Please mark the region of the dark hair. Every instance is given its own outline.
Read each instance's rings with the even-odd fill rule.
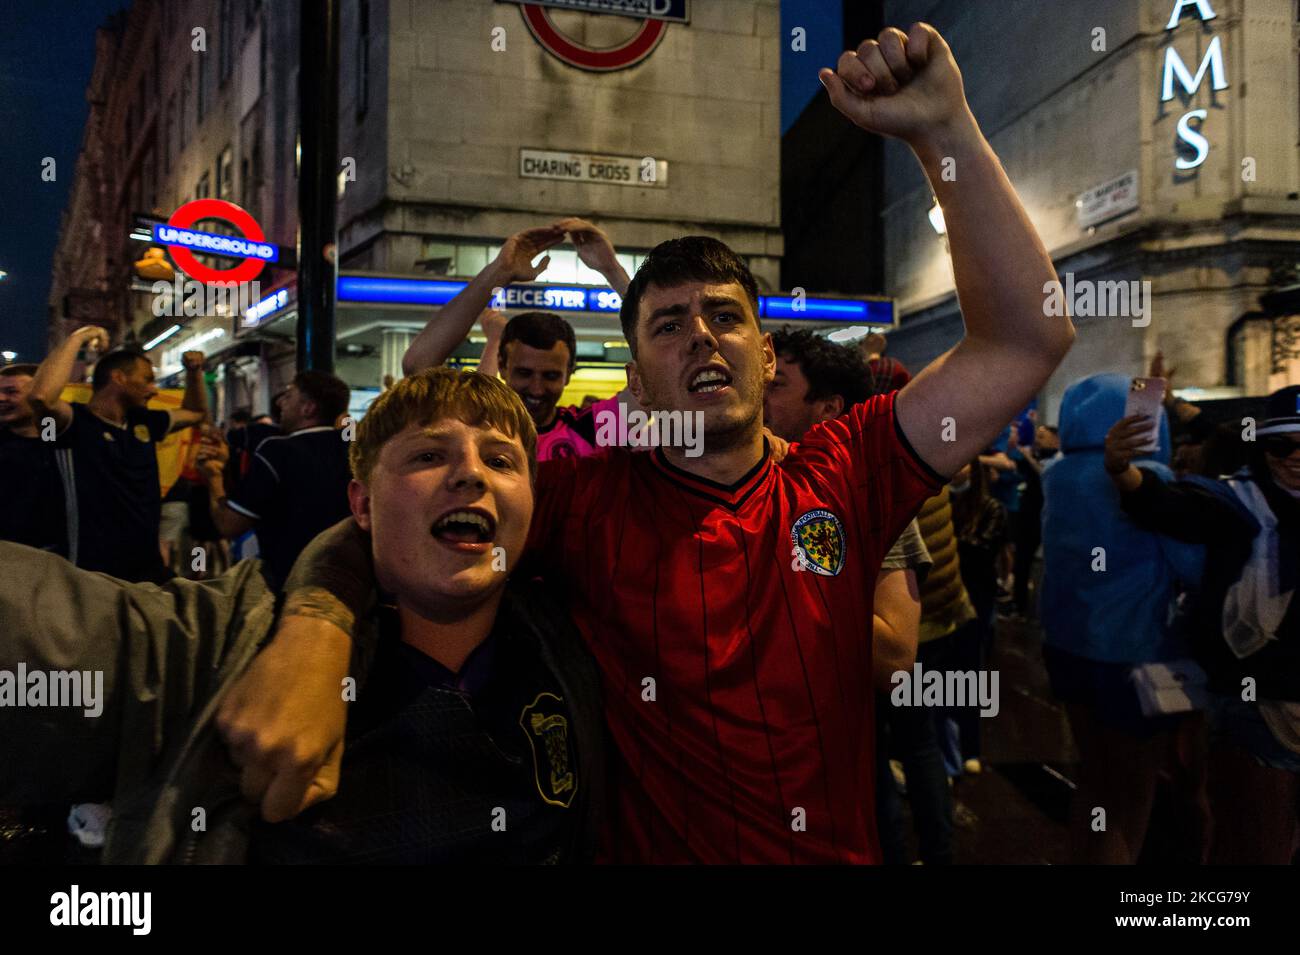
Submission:
[[[92,378],[92,390],[97,393],[110,383],[112,373],[118,370],[127,371],[138,361],[150,362],[141,350],[129,347],[125,347],[111,351],[99,358],[95,365]]]
[[[1059,437],[1059,430],[1057,426],[1053,425],[1040,425],[1043,429]]]
[[[498,361],[503,371],[507,363],[507,344],[517,341],[529,347],[541,350],[551,350],[558,341],[564,343],[569,351],[568,372],[571,376],[576,366],[576,337],[572,325],[558,315],[540,311],[529,311],[512,317],[505,326],[499,346]]]
[[[777,356],[784,356],[799,366],[809,385],[805,400],[809,402],[829,398],[836,395],[841,397],[845,411],[870,397],[867,380],[869,372],[861,352],[855,348],[838,345],[806,329],[794,329],[784,326],[772,335],[773,346]]]
[[[308,370],[297,373],[293,380],[293,386],[315,404],[317,409],[316,416],[318,420],[331,425],[348,410],[350,391],[348,385],[335,375],[317,370]]]
[[[0,367],[0,377],[7,377],[24,375],[34,377],[39,367],[37,364],[27,363],[16,363]]]
[[[249,409],[243,409],[237,409],[230,414],[229,421],[230,424],[247,424],[253,419]]]
[[[650,283],[666,289],[691,281],[708,282],[719,284],[734,282],[741,285],[750,301],[756,320],[759,312],[757,283],[746,263],[726,244],[714,238],[703,236],[688,236],[661,242],[646,256],[627,289],[620,310],[620,321],[624,336],[634,357],[636,352],[635,334],[640,301]]]

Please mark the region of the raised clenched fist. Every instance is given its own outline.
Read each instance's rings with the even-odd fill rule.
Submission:
[[[855,124],[868,131],[899,138],[915,146],[970,118],[960,71],[946,42],[932,26],[918,22],[906,33],[896,28],[886,28],[877,39],[867,39],[856,50],[843,52],[834,70],[821,69],[819,77],[828,90],[832,104]]]

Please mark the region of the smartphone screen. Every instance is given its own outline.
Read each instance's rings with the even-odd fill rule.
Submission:
[[[1151,420],[1147,443],[1143,446],[1142,451],[1155,451],[1158,447],[1158,433],[1159,421],[1167,383],[1164,378],[1134,378],[1131,383],[1124,411],[1124,417],[1141,414],[1148,416]]]

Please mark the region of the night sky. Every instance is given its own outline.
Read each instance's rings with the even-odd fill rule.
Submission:
[[[20,360],[39,360],[44,354],[50,269],[61,214],[68,198],[87,112],[85,89],[93,68],[95,30],[111,13],[128,5],[120,0],[46,0],[22,5],[21,16],[11,10],[0,33],[0,159],[0,269],[10,273],[0,284],[0,350],[18,351]],[[815,72],[821,65],[833,66],[840,51],[840,0],[786,0],[782,4],[783,63],[782,118],[784,130],[820,88]],[[807,29],[807,53],[789,51],[790,32],[796,25]],[[42,159],[48,155],[57,161],[57,179],[52,183],[41,180]]]
[[[126,5],[120,0],[55,0],[8,10],[0,37],[0,134],[5,142],[0,154],[0,269],[10,273],[0,284],[0,349],[18,351],[20,360],[38,360],[44,351],[49,272],[61,214],[68,197],[87,111],[85,91],[93,66],[95,29],[114,11]],[[56,181],[44,182],[41,177],[42,159],[48,155],[56,160]]]

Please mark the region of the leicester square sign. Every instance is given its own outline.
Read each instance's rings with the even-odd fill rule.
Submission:
[[[663,37],[670,23],[689,23],[689,0],[497,0],[519,5],[525,22],[536,41],[552,55],[571,66],[593,72],[610,72],[629,68],[643,61],[653,52]],[[641,21],[638,29],[628,38],[613,47],[603,48],[591,47],[568,36],[556,26],[549,12],[551,8],[594,14],[623,16]]]
[[[279,252],[275,245],[266,243],[262,228],[248,211],[228,201],[208,198],[191,201],[178,208],[167,222],[155,224],[152,232],[154,240],[166,246],[177,266],[193,279],[207,284],[220,283],[242,284],[254,280],[268,263],[278,260]],[[228,222],[242,232],[242,236],[229,236],[190,229],[194,223],[214,218]],[[203,265],[195,256],[196,252],[244,260],[234,268],[220,269]]]
[[[1166,49],[1162,67],[1161,102],[1168,102],[1175,97],[1174,85],[1176,80],[1189,98],[1195,94],[1208,73],[1213,91],[1225,90],[1228,86],[1220,35],[1215,35],[1210,42],[1194,77],[1171,43]],[[1210,145],[1208,140],[1199,129],[1190,126],[1193,119],[1203,124],[1209,115],[1207,109],[1192,109],[1178,120],[1177,131],[1178,138],[1195,152],[1192,157],[1177,156],[1174,164],[1178,170],[1189,170],[1200,166],[1208,156]],[[1178,27],[1187,8],[1195,8],[1196,15],[1203,21],[1217,19],[1210,0],[1177,0],[1171,16],[1166,26],[1166,31],[1173,31]]]

